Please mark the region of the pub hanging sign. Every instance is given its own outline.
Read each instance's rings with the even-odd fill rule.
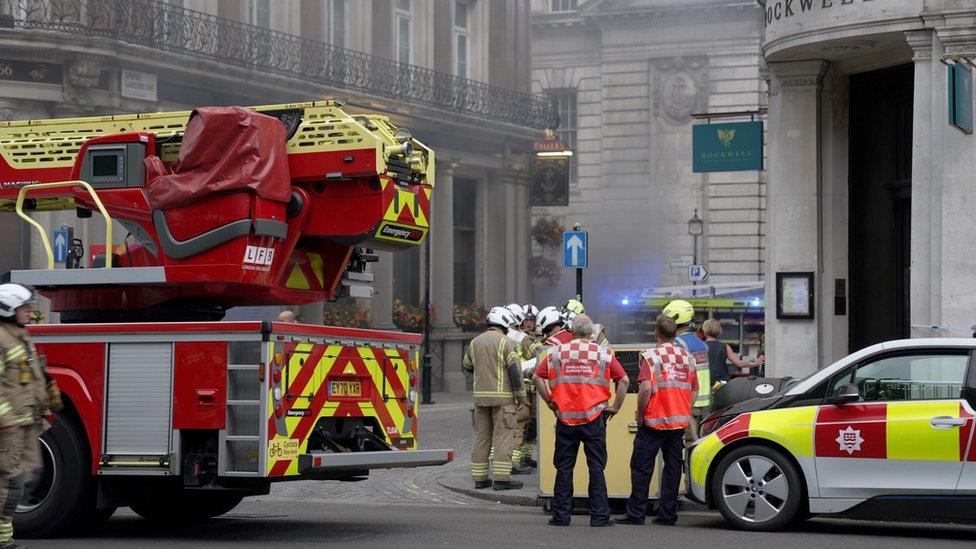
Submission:
[[[693,125],[693,160],[692,165],[694,173],[742,171],[758,171],[763,169],[763,126],[761,121],[746,122],[701,124]]]
[[[948,123],[966,134],[972,134],[974,127],[973,104],[974,97],[973,88],[973,78],[971,68],[961,63],[957,62],[948,64],[948,80],[947,84],[948,94]]]

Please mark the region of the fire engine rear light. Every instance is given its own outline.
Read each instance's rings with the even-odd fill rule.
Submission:
[[[275,383],[280,383],[281,379],[281,370],[280,370],[275,369],[273,373],[273,379]]]
[[[283,415],[283,406],[279,404],[275,408],[275,413],[276,417],[281,418]]]
[[[283,353],[278,352],[274,354],[274,363],[279,366],[283,365],[284,358],[282,354]]]
[[[314,468],[315,467],[321,467],[322,463],[322,458],[318,456],[316,456],[313,461]]]
[[[413,418],[414,416],[414,410],[413,406],[409,406],[407,409],[407,413],[408,417]]]
[[[280,388],[279,387],[275,387],[273,391],[273,396],[276,401],[280,401],[282,396],[282,393]]]
[[[415,386],[417,382],[417,376],[415,375],[410,375],[409,382],[411,386]]]

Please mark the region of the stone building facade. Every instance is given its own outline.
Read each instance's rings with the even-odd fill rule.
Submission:
[[[976,264],[976,249],[969,243],[976,226],[971,210],[976,138],[948,124],[948,67],[955,62],[970,67],[976,55],[976,0],[858,0],[799,2],[761,1],[765,24],[762,49],[770,92],[769,107],[768,282],[781,272],[809,272],[814,276],[814,319],[776,319],[776,285],[767,285],[767,350],[774,375],[802,375],[871,343],[902,337],[971,337],[976,293],[971,265]],[[972,89],[958,99],[972,108]]]
[[[386,113],[436,151],[438,160],[431,237],[422,250],[383,257],[375,267],[377,296],[370,304],[374,328],[395,329],[391,310],[394,297],[418,307],[424,294],[425,254],[430,253],[434,326],[435,388],[464,389],[460,365],[463,335],[453,321],[453,305],[490,304],[528,299],[528,149],[555,120],[549,100],[530,94],[529,0],[113,0],[0,0],[0,117],[4,120],[83,116],[187,109],[200,105],[259,105],[338,97],[346,100],[348,111]],[[6,238],[0,245],[2,270],[44,264],[42,252],[14,215],[0,220]],[[68,213],[38,214],[49,228],[70,224],[86,244],[102,242],[98,220],[81,220]],[[307,308],[306,321],[314,322],[321,311]]]
[[[754,1],[741,0],[533,0],[533,90],[557,97],[562,121],[559,133],[575,151],[568,207],[533,207],[533,219],[554,217],[566,227],[579,222],[589,231],[591,251],[583,285],[586,307],[610,325],[624,303],[633,302],[647,288],[689,286],[688,266],[671,266],[670,255],[694,256],[711,270],[711,283],[761,281],[766,268],[766,174],[762,172],[692,173],[692,125],[704,121],[691,115],[755,111],[765,108],[766,90],[760,77],[762,13]],[[556,286],[534,280],[533,298],[540,304],[562,302],[574,292],[574,279],[567,271]],[[696,211],[705,224],[696,255],[687,224]],[[747,116],[724,120],[750,120]]]

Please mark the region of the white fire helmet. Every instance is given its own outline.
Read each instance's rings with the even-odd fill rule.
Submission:
[[[523,317],[526,318],[531,317],[536,318],[539,314],[539,309],[531,304],[526,304],[522,306]]]
[[[552,306],[548,306],[541,310],[536,317],[536,325],[538,330],[545,331],[552,326],[563,321],[563,316],[559,308]]]
[[[524,313],[521,305],[516,303],[512,303],[504,307],[510,311],[515,320],[515,325],[520,325],[524,319]]]
[[[506,330],[516,322],[514,315],[505,307],[499,307],[495,306],[490,310],[487,316],[487,323],[490,325],[496,326]]]
[[[34,296],[31,290],[19,284],[8,283],[6,284],[0,284],[0,316],[9,318],[14,316],[16,309],[25,304],[35,302]]]

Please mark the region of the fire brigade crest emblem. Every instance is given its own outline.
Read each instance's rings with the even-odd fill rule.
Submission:
[[[860,430],[856,430],[849,426],[845,429],[839,430],[839,434],[836,440],[838,443],[841,451],[846,451],[850,456],[856,451],[861,451],[861,444],[865,441],[861,436]]]

